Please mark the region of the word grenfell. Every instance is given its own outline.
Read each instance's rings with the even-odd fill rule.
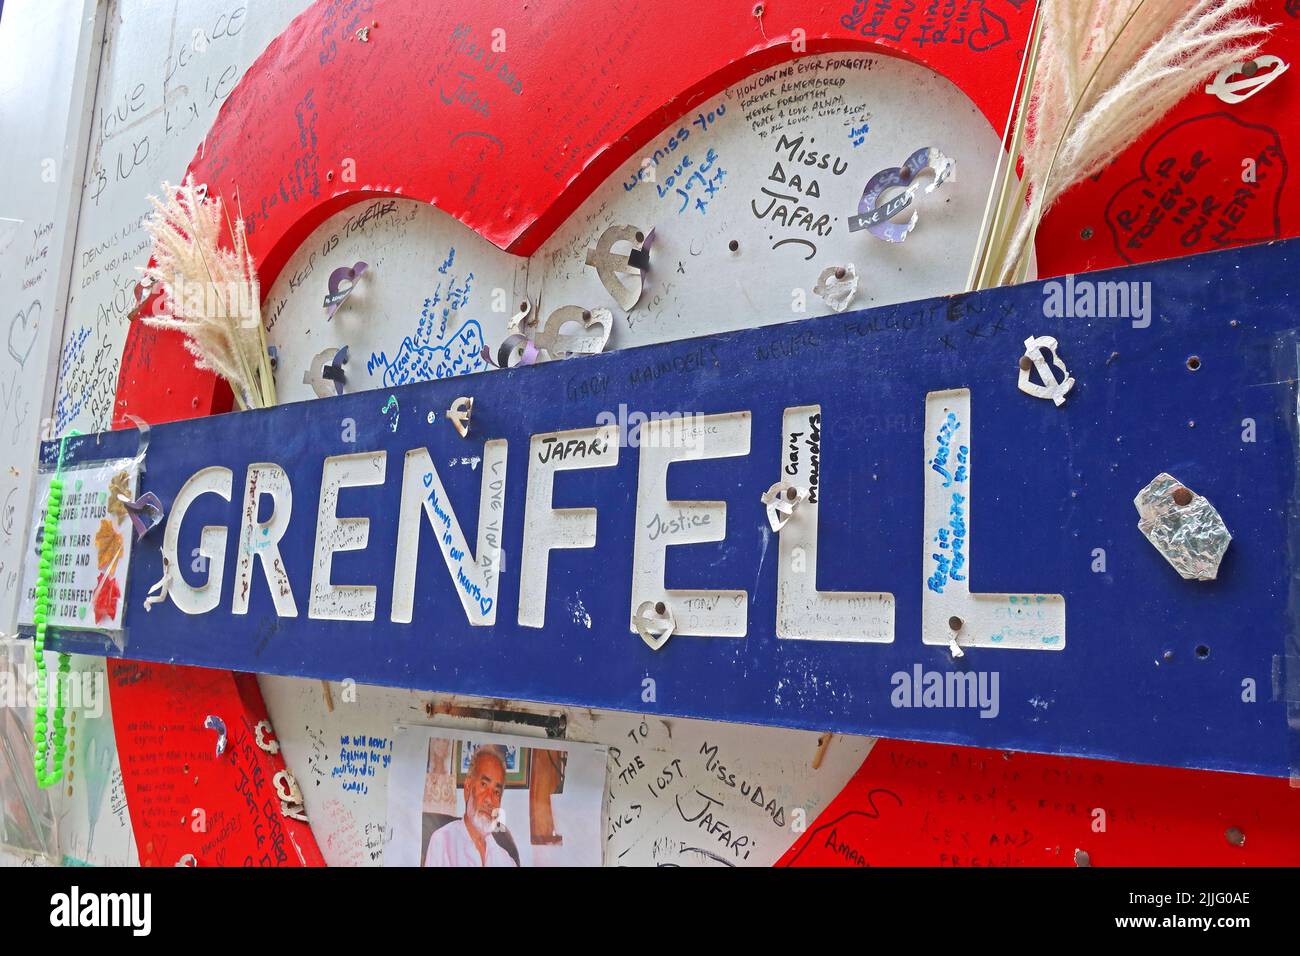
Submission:
[[[746,637],[750,595],[744,590],[667,590],[665,583],[669,548],[727,540],[728,512],[726,501],[678,501],[669,494],[669,467],[675,462],[749,457],[753,413],[736,411],[638,421],[639,451],[632,457],[621,451],[620,422],[530,435],[527,442],[522,516],[506,515],[507,440],[483,442],[476,529],[463,527],[461,518],[473,501],[453,500],[427,447],[408,448],[402,454],[400,489],[368,493],[373,509],[381,496],[389,500],[382,526],[391,554],[369,554],[370,582],[335,582],[334,554],[368,549],[371,518],[339,514],[342,488],[389,485],[390,452],[382,449],[326,457],[311,477],[315,524],[313,540],[294,509],[295,481],[283,465],[263,460],[246,465],[238,517],[229,525],[190,526],[182,549],[182,529],[195,502],[213,495],[232,503],[237,479],[231,467],[200,467],[174,493],[160,546],[163,565],[171,569],[166,599],[187,616],[215,612],[226,593],[230,614],[247,615],[252,594],[265,593],[253,574],[258,563],[277,618],[298,617],[303,594],[309,619],[361,623],[385,614],[394,624],[412,623],[418,576],[423,588],[452,589],[470,625],[490,628],[497,623],[501,579],[507,572],[519,575],[517,622],[522,627],[544,628],[551,551],[596,548],[597,507],[553,507],[557,473],[626,466],[635,492],[630,591],[622,624],[635,632],[637,607],[672,601],[678,635]],[[960,638],[966,646],[1059,650],[1065,645],[1063,596],[974,594],[969,588],[972,436],[969,390],[957,389],[927,395],[926,453],[915,462],[926,491],[926,536],[917,575],[925,644],[949,644],[948,620],[969,620]],[[778,533],[776,632],[777,638],[887,643],[894,641],[895,595],[884,591],[823,591],[816,586],[818,509],[835,507],[836,490],[827,495],[823,462],[828,433],[820,404],[786,408],[781,420],[764,426],[780,429],[780,455],[770,462],[772,478],[803,490],[789,521]],[[501,546],[506,519],[522,522],[522,555],[507,568]],[[419,560],[428,528],[441,551],[443,562]],[[391,601],[380,601],[378,584],[391,568]],[[290,462],[297,476],[318,466],[300,458]],[[755,499],[752,519],[763,521],[760,503]],[[238,534],[236,547],[227,548],[232,531]]]

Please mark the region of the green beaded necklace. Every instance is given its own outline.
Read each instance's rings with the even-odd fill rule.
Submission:
[[[38,788],[48,788],[61,781],[66,750],[66,732],[64,691],[70,669],[70,654],[59,653],[53,729],[47,749],[47,703],[48,693],[44,652],[44,643],[49,605],[50,583],[53,575],[55,551],[63,488],[62,477],[64,451],[68,435],[61,440],[55,475],[51,478],[41,549],[34,615],[35,628],[34,649],[38,690],[34,732],[34,769]],[[52,748],[53,758],[50,773],[46,772],[47,754]]]

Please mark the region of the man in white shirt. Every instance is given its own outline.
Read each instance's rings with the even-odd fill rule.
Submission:
[[[462,819],[454,820],[435,831],[430,838],[424,862],[425,867],[473,867],[494,866],[509,867],[518,865],[491,835],[497,824],[506,775],[504,760],[496,749],[485,746],[477,748],[471,758],[464,786],[465,813]]]

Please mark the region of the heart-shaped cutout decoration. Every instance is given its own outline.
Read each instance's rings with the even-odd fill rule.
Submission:
[[[613,324],[613,316],[609,310],[601,308],[588,310],[580,306],[571,305],[558,308],[549,317],[545,327],[536,339],[537,346],[547,351],[552,358],[560,359],[583,354],[597,354],[604,350],[610,338]],[[561,331],[571,325],[577,325],[580,331],[568,333]]]
[[[277,754],[280,750],[280,745],[275,737],[270,724],[268,720],[261,720],[254,727],[255,744],[262,750],[268,753]]]
[[[644,642],[653,650],[660,650],[671,637],[675,629],[675,618],[671,609],[665,602],[644,601],[639,605],[633,618],[634,626]]]
[[[933,179],[923,188],[925,193],[932,193],[951,177],[956,164],[935,147],[917,149],[901,166],[884,169],[874,175],[867,183],[859,202],[858,215],[848,218],[849,232],[866,230],[878,238],[893,243],[903,242],[916,226],[919,214],[915,210],[906,222],[890,221],[912,205],[919,186],[918,177],[927,170],[933,173]],[[883,195],[894,189],[903,190],[882,203]]]
[[[1257,94],[1276,80],[1289,69],[1289,65],[1274,55],[1262,55],[1253,60],[1225,67],[1205,88],[1205,92],[1216,96],[1225,103],[1234,104],[1242,102]]]
[[[368,263],[359,260],[353,267],[343,266],[336,269],[329,276],[329,292],[323,301],[330,320],[336,312],[357,287],[359,279],[368,270]]]

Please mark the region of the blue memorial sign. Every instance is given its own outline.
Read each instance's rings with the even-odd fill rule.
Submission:
[[[138,487],[161,500],[166,518],[131,550],[121,641],[64,629],[50,643],[58,648],[148,660],[537,701],[1285,776],[1293,764],[1287,712],[1297,699],[1293,592],[1296,479],[1297,282],[1300,244],[1281,243],[1150,265],[252,411],[153,427]],[[139,436],[132,431],[69,440],[64,467],[134,456]],[[167,598],[145,610],[149,590],[165,579]],[[470,417],[464,438],[447,413]]]

